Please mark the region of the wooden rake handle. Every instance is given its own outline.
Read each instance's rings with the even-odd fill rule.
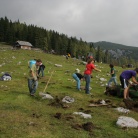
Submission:
[[[51,74],[51,76],[50,76],[48,81],[45,87],[43,92],[45,92],[49,83],[50,80],[54,72],[54,70]]]

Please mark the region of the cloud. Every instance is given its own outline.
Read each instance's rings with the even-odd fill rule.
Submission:
[[[118,43],[131,46],[138,46],[138,42],[137,38],[138,34],[137,29],[138,31],[138,18],[137,20],[138,7],[137,9],[138,1],[136,0],[101,0],[62,0],[40,0],[42,1],[34,0],[0,0],[0,18],[5,16],[13,21],[18,20],[18,19],[22,22],[26,22],[26,24],[33,24],[44,28],[48,30],[54,30],[60,33],[63,33],[69,36],[76,36],[78,39],[81,38],[85,41],[89,42],[106,41]]]

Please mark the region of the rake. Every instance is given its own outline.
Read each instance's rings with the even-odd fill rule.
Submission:
[[[51,78],[54,72],[55,71],[53,71],[50,76],[45,87],[43,91],[45,94],[45,92],[47,88]]]

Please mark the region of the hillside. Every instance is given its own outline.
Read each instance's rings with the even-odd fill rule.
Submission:
[[[130,57],[134,59],[138,60],[138,56],[137,55],[138,51],[138,47],[128,46],[127,46],[120,44],[113,43],[104,41],[102,41],[93,43],[94,45],[94,47],[98,47],[99,46],[104,50],[109,50],[112,55],[113,55],[115,52],[117,56],[118,52],[120,54],[121,53],[123,54],[120,56],[125,56]],[[119,59],[119,54],[118,56]]]
[[[94,45],[95,47],[100,46],[101,48],[109,50],[110,49],[114,50],[118,49],[131,50],[131,49],[138,50],[138,47],[128,46],[120,44],[110,42],[102,41],[98,41],[100,42],[95,42]]]
[[[85,67],[81,61],[73,58],[69,58],[68,60],[63,56],[48,54],[41,51],[25,50],[20,50],[0,49],[0,56],[1,54],[0,63],[0,72],[1,76],[4,72],[8,72],[12,77],[12,81],[0,81],[0,89],[1,87],[0,96],[0,134],[1,138],[66,138],[91,138],[89,137],[101,138],[105,137],[110,138],[124,138],[138,137],[138,133],[137,129],[122,129],[116,126],[116,122],[119,116],[125,116],[132,117],[137,120],[138,120],[137,112],[132,111],[128,114],[120,113],[115,110],[112,106],[92,107],[88,107],[91,101],[96,101],[100,99],[106,99],[110,100],[114,107],[125,106],[121,98],[109,96],[104,95],[106,81],[102,83],[99,78],[101,77],[109,80],[110,76],[107,75],[110,69],[108,64],[96,63],[97,68],[101,68],[102,72],[93,71],[93,77],[91,83],[92,88],[91,92],[93,96],[85,94],[84,90],[80,91],[76,91],[76,82],[73,80],[72,75],[75,69],[79,68],[83,74]],[[39,85],[36,93],[36,97],[30,97],[27,85],[28,68],[28,64],[27,64],[30,59],[37,59],[39,58],[42,60],[44,65],[46,66],[45,73],[45,77],[39,79]],[[43,99],[39,96],[39,92],[48,93],[55,98],[53,100]],[[83,112],[91,115],[93,118],[85,119],[78,115],[74,115],[73,112]],[[69,96],[75,99],[73,103],[62,103],[61,101],[65,96]],[[118,84],[119,82],[119,75],[123,70],[122,68],[116,66]],[[84,127],[86,123],[93,124],[90,129],[91,131]],[[53,74],[51,79],[45,92],[44,89],[53,71]],[[80,82],[83,89],[85,85],[85,82],[84,81]],[[63,67],[56,67],[55,64],[59,64]]]

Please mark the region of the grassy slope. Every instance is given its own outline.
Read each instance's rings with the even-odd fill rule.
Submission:
[[[27,138],[41,138],[45,137],[54,138],[81,138],[92,137],[89,132],[82,129],[78,130],[71,127],[72,125],[77,124],[82,124],[88,122],[92,122],[98,128],[93,130],[91,134],[95,137],[100,138],[106,137],[110,138],[123,138],[138,137],[138,133],[137,129],[131,129],[125,130],[118,128],[115,124],[118,117],[125,114],[120,113],[119,113],[112,108],[102,107],[88,107],[90,100],[103,99],[109,98],[114,104],[118,105],[123,104],[121,99],[114,97],[108,97],[103,94],[105,87],[101,87],[96,77],[97,74],[102,77],[109,78],[106,74],[109,69],[108,65],[104,64],[97,64],[102,71],[101,73],[93,72],[93,78],[91,84],[92,88],[91,92],[95,95],[93,99],[90,95],[85,95],[84,91],[78,92],[75,88],[75,83],[67,79],[72,79],[71,75],[77,67],[83,71],[86,67],[83,65],[77,65],[77,63],[81,61],[71,59],[67,60],[62,56],[52,55],[34,51],[21,50],[17,51],[8,50],[4,51],[0,50],[0,63],[6,63],[0,68],[0,72],[8,72],[13,76],[12,81],[0,81],[0,123],[0,134],[2,138],[14,137]],[[30,59],[34,59],[35,58],[40,58],[46,66],[45,77],[39,80],[39,86],[36,95],[38,97],[30,97],[27,86],[27,81],[26,77],[28,72],[27,63]],[[58,96],[61,100],[64,96],[68,95],[75,98],[75,102],[69,105],[70,107],[66,109],[60,108],[62,107],[49,106],[50,100],[43,100],[39,97],[38,93],[44,90],[44,88],[52,71],[54,71],[54,73],[46,91],[46,92],[50,92],[53,97]],[[84,119],[78,116],[72,115],[73,112],[79,111],[79,108],[83,108],[85,110],[91,110],[92,119]],[[137,113],[133,112],[124,116],[129,116],[135,118],[137,121],[138,119]],[[54,116],[57,112],[62,113],[63,118],[59,119],[55,118]],[[73,116],[73,119],[69,121],[65,119],[65,115],[69,115]],[[123,68],[119,67],[115,67],[118,71],[118,77]],[[64,66],[60,68],[54,66],[54,64],[61,64]],[[34,123],[33,125],[29,125],[30,121]],[[17,65],[19,61],[21,61],[21,65]],[[69,69],[70,73],[64,73]],[[86,82],[82,82],[82,86],[84,86]],[[16,58],[14,60],[13,56]]]

